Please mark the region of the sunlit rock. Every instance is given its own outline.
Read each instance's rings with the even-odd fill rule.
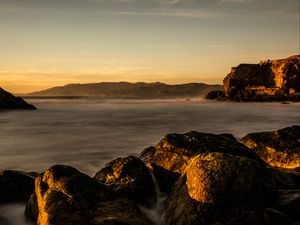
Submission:
[[[230,73],[225,78],[223,82],[224,92],[224,96],[230,99],[244,101],[251,100],[255,101],[260,100],[276,100],[280,101],[285,100],[300,100],[300,55],[296,55],[284,59],[263,61],[258,64],[241,64],[236,67],[233,67]]]
[[[192,159],[185,172],[176,183],[167,202],[167,209],[164,215],[164,224],[169,225],[190,225],[194,224],[217,225],[230,225],[234,224],[253,225],[263,224],[264,218],[264,208],[273,196],[273,184],[268,171],[266,167],[255,160],[244,157],[218,152],[201,154]]]
[[[270,165],[275,167],[288,168],[292,169],[295,168],[300,167],[300,126],[293,126],[275,131],[255,133],[248,134],[239,141],[251,149],[258,155],[266,162]]]
[[[185,134],[169,134],[158,143],[155,148],[145,150],[140,157],[146,159],[148,163],[153,169],[154,174],[159,184],[161,191],[169,193],[176,181],[183,172],[188,164],[190,159],[201,153],[218,152],[228,153],[233,155],[242,156],[262,162],[262,160],[254,153],[246,147],[237,141],[235,139],[232,135],[225,134],[215,135],[217,134],[202,133],[193,131]]]
[[[105,185],[100,183],[97,181],[69,166],[53,166],[35,180],[35,193],[37,198],[38,212],[37,225],[117,225],[121,224],[128,225],[146,225],[150,224],[148,220],[143,217],[138,207],[130,200],[121,196],[117,193]]]
[[[110,162],[102,169],[95,174],[95,179],[108,185],[118,192],[128,197],[139,204],[151,206],[155,203],[156,195],[155,187],[150,173],[143,161],[136,157],[132,156],[130,156],[123,158],[118,158]]]

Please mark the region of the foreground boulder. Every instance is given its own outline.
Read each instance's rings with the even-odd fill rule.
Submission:
[[[263,224],[264,218],[264,208],[273,196],[273,188],[267,168],[256,161],[249,158],[218,152],[201,154],[192,159],[184,174],[180,178],[175,185],[167,202],[167,209],[163,217],[165,225],[189,225],[196,224],[215,225],[219,224],[226,225],[238,224],[249,225]]]
[[[136,157],[132,156],[129,156],[125,158],[118,158],[110,162],[102,169],[96,173],[95,178],[99,181],[108,185],[118,192],[126,196],[139,204],[151,206],[156,202],[156,193],[154,184],[150,173],[143,161]]]
[[[16,97],[10,93],[0,88],[0,110],[17,109],[22,109],[35,110],[36,108],[36,107],[28,103],[20,97]]]
[[[38,206],[37,224],[40,225],[121,225],[150,225],[149,221],[143,217],[138,207],[130,200],[120,195],[105,185],[100,183],[95,180],[71,167],[58,165],[52,167],[35,179],[35,186],[36,202]],[[31,199],[31,204],[27,204],[27,207],[34,207],[34,200]],[[32,212],[37,211],[33,208]]]
[[[281,211],[285,213],[291,218],[295,221],[296,221],[300,220],[300,189],[296,190],[279,190],[277,195],[277,199],[275,202],[274,207]]]
[[[34,182],[35,176],[30,173],[27,173],[20,171],[7,170],[0,173],[0,203],[6,203],[22,201],[27,201],[32,193],[34,192]]]
[[[245,157],[263,163],[263,161],[254,153],[242,144],[235,140],[234,136],[227,134],[221,134],[219,135],[207,133],[202,133],[193,131],[185,134],[172,134],[168,135],[157,144],[155,148],[149,148],[142,152],[140,157],[147,161],[152,166],[154,174],[158,182],[161,191],[169,193],[179,177],[184,171],[190,159],[201,153],[218,152],[228,153],[233,155]]]
[[[270,165],[275,167],[288,168],[292,169],[295,168],[300,167],[300,126],[292,126],[277,131],[254,133],[248,134],[239,141],[251,149],[258,155],[266,162]]]
[[[241,64],[236,67],[233,67],[230,73],[225,78],[223,82],[224,96],[232,100],[245,101],[262,101],[266,100],[269,101],[300,100],[300,54],[283,59],[275,60],[269,60],[256,64]]]

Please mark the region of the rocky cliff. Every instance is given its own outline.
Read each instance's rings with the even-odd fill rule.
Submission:
[[[207,97],[216,96],[216,98],[227,98],[240,101],[272,101],[295,100],[300,100],[300,54],[283,59],[271,60],[263,61],[257,64],[241,64],[236,67],[232,67],[231,72],[227,75],[223,81],[223,96],[218,95],[218,96],[211,94]]]
[[[24,109],[35,110],[36,108],[36,107],[28,103],[20,97],[16,97],[10,93],[0,88],[0,110],[15,109]]]
[[[296,55],[288,58],[270,61],[270,60],[262,62],[258,64],[241,64],[237,67],[233,67],[230,73],[225,78],[223,82],[224,84],[224,95],[232,99],[242,100],[261,99],[269,97],[270,98],[282,99],[295,97],[300,91],[300,55]]]

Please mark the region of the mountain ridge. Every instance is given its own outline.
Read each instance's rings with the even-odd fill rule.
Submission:
[[[133,83],[127,82],[121,81],[123,82],[108,82],[92,83],[80,84],[76,83],[72,84],[68,84],[63,86],[58,86],[44,90],[30,93],[25,96],[47,96],[51,97],[60,96],[64,96],[68,97],[72,96],[93,97],[116,98],[139,98],[143,99],[162,98],[181,98],[202,97],[212,90],[218,89],[221,90],[223,86],[219,85],[211,85],[203,83],[196,83],[176,84],[172,85],[159,82],[150,83],[140,82]]]

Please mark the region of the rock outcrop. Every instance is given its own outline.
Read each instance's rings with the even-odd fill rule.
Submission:
[[[164,225],[178,225],[197,224],[214,225],[218,224],[227,225],[237,224],[250,225],[259,225],[263,224],[264,218],[264,208],[273,197],[273,184],[268,171],[266,167],[254,160],[244,157],[218,152],[200,154],[192,159],[185,172],[176,183],[167,202],[167,209],[164,215]]]
[[[35,176],[29,173],[19,171],[7,170],[0,173],[0,203],[7,203],[24,201],[25,202],[29,199],[30,195],[34,192],[34,182]]]
[[[143,161],[136,157],[133,156],[129,156],[124,158],[118,158],[110,162],[102,169],[96,173],[95,178],[99,181],[108,185],[118,192],[122,194],[136,202],[142,205],[151,206],[155,205],[156,199],[156,193],[154,184],[150,173]]]
[[[276,167],[293,169],[294,168],[300,167],[300,126],[296,126],[289,127],[275,131],[255,133],[248,134],[239,141],[251,149],[261,158],[270,165]]]
[[[233,155],[246,157],[263,163],[261,159],[254,153],[242,144],[235,140],[235,138],[231,135],[225,134],[215,135],[217,134],[202,133],[193,131],[185,134],[172,134],[168,135],[157,144],[155,148],[149,148],[142,153],[140,157],[147,161],[147,162],[152,169],[162,192],[170,193],[173,186],[179,177],[184,171],[189,162],[190,159],[202,153],[217,152],[229,153]]]
[[[0,88],[0,110],[16,109],[20,109],[35,110],[36,108],[36,107],[32,105],[27,103],[25,100],[20,97],[16,97],[10,93]]]
[[[129,199],[122,196],[105,185],[95,180],[71,167],[58,165],[52,167],[35,179],[35,185],[36,202],[38,206],[37,224],[40,225],[118,225],[147,225],[151,224],[141,213],[138,207]],[[32,213],[36,212],[36,208],[33,200],[32,204],[28,204],[27,207],[33,207]],[[31,218],[36,217],[33,214]]]
[[[207,99],[217,98],[234,100],[239,101],[282,101],[289,100],[300,101],[300,54],[283,59],[264,61],[258,64],[241,64],[236,67],[232,67],[231,72],[227,75],[223,81],[223,92],[224,98],[220,93],[212,92],[207,95]]]
[[[296,98],[295,94],[300,92],[300,55],[296,55],[285,59],[275,60],[262,62],[258,64],[240,64],[239,66],[232,68],[232,70],[224,80],[224,95],[232,99],[239,100],[278,100],[286,100]]]

